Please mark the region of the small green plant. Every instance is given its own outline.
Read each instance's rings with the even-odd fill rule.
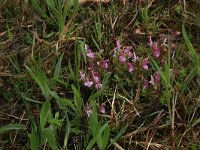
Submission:
[[[62,38],[65,36],[66,32],[68,29],[70,24],[73,20],[78,10],[78,0],[73,0],[74,4],[71,0],[66,0],[65,2],[60,0],[45,0],[43,4],[40,0],[33,0],[32,2],[33,6],[45,20],[48,24],[55,26],[57,28],[58,28],[59,33],[59,37]],[[72,6],[73,4],[73,9],[72,10]],[[44,7],[47,6],[47,8]],[[68,22],[68,23],[65,22],[69,21]]]
[[[108,144],[110,133],[110,125],[109,127],[108,123],[103,124],[103,127],[101,124],[98,120],[97,113],[96,104],[95,102],[91,102],[93,103],[92,107],[93,106],[92,112],[89,117],[89,122],[88,126],[91,131],[93,137],[89,144],[88,145],[86,149],[86,150],[90,150],[95,143],[97,143],[99,149],[101,150],[105,150]]]

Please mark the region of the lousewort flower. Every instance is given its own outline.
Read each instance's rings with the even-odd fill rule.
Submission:
[[[118,39],[116,42],[116,49],[120,50],[121,48],[120,40]]]
[[[105,105],[105,103],[102,103],[99,108],[99,112],[103,114],[107,113],[106,112]]]
[[[157,72],[156,72],[152,75],[151,76],[151,80],[148,82],[153,85],[161,83],[160,82],[160,74]]]
[[[145,58],[142,63],[142,67],[144,70],[148,70],[149,69],[148,64],[149,66],[149,62],[148,58]]]
[[[158,44],[154,44],[152,47],[153,51],[153,56],[156,58],[160,57],[160,48],[156,45]]]
[[[109,65],[109,60],[107,59],[103,61],[103,67],[104,69],[108,69]]]
[[[113,57],[117,57],[116,56],[117,51],[116,53],[117,49],[120,53],[121,50],[121,46],[120,41],[118,38],[116,42],[116,47],[114,49],[114,53]]]
[[[160,82],[160,76],[159,72],[155,72],[153,75],[154,79],[154,82],[157,84],[161,83]]]
[[[95,53],[93,52],[89,49],[88,51],[87,49],[87,54],[86,55],[91,59],[95,57]]]
[[[149,83],[147,79],[145,78],[143,78],[143,89],[147,89],[149,85]]]
[[[131,57],[133,55],[131,51],[132,47],[130,46],[126,46],[128,47],[124,48],[124,54],[125,54],[129,57]]]
[[[98,73],[97,72],[93,72],[92,70],[92,73],[93,79],[95,83],[100,82],[100,78]]]
[[[85,74],[80,71],[79,70],[80,75],[80,79],[83,80],[85,80]]]
[[[93,81],[90,81],[88,80],[83,84],[87,87],[91,87],[93,85]]]
[[[92,110],[90,105],[87,103],[85,107],[86,108],[85,111],[88,117],[90,117],[91,113],[92,115]]]
[[[87,112],[86,113],[89,118],[92,113],[92,111],[93,110],[89,109],[85,111]]]
[[[131,64],[133,63],[127,62],[128,68],[128,70],[131,74],[133,72],[134,68],[135,67]]]
[[[124,56],[120,55],[119,58],[120,62],[126,62],[126,58]]]
[[[134,56],[133,61],[135,62],[139,60],[139,58],[135,53],[134,51],[133,56]]]
[[[96,89],[98,89],[102,88],[102,84],[98,82],[98,83],[95,84]]]
[[[148,42],[149,47],[152,47],[153,46],[152,37],[150,36],[149,35],[148,40],[149,44]]]

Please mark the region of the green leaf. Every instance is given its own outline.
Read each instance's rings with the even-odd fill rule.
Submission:
[[[51,148],[51,149],[56,150],[58,150],[59,149],[56,142],[55,134],[54,131],[56,130],[51,127],[47,127],[49,128],[44,128],[46,129],[42,130],[41,135],[41,145],[44,145],[47,140],[48,144]]]
[[[74,94],[74,103],[79,113],[82,111],[82,104],[81,97],[80,93],[76,87],[72,84],[71,86]]]
[[[10,130],[14,130],[25,129],[25,126],[20,124],[8,124],[8,125],[1,127],[0,128],[0,134],[2,134],[2,133]]]
[[[115,143],[123,134],[126,130],[128,128],[128,124],[126,124],[118,133],[111,143],[109,144],[108,149],[111,145],[111,144]]]
[[[80,51],[81,52],[85,65],[87,61],[86,57],[85,44],[85,40],[83,41],[79,41],[80,45],[79,43]]]
[[[40,126],[41,130],[43,130],[47,121],[49,111],[50,111],[51,106],[49,101],[47,99],[42,106],[40,114]]]
[[[197,67],[197,72],[196,72],[200,78],[200,61],[199,56],[196,52],[192,45],[192,44],[189,39],[186,32],[184,24],[182,26],[182,32],[184,40],[186,44],[189,49],[189,52],[192,57],[192,62],[193,60],[194,67]]]
[[[72,110],[76,111],[76,109],[74,105],[71,101],[72,100],[61,98],[54,92],[51,91],[50,93],[52,97],[53,96],[60,107],[65,108],[67,106],[71,108]]]
[[[69,75],[72,80],[75,80],[75,74],[72,68],[72,66],[70,60],[68,61],[69,71],[70,75]]]
[[[37,10],[37,11],[48,23],[53,24],[55,24],[51,21],[53,20],[46,14],[45,9],[41,7],[41,4],[39,0],[32,0],[31,3],[32,1],[33,8]]]
[[[56,66],[53,78],[50,83],[51,87],[50,85],[51,88],[55,88],[57,80],[60,78],[61,69],[61,65],[63,57],[64,54],[62,54],[59,59],[56,65]]]
[[[30,143],[31,147],[31,150],[40,150],[40,147],[38,135],[37,135],[36,131],[32,128],[32,130],[31,134],[29,134]]]
[[[101,140],[98,138],[102,136],[102,134],[107,127],[108,125],[108,123],[106,123],[102,126],[104,127],[101,127],[99,131],[97,129],[98,133],[99,134],[93,135],[93,136],[92,140],[91,140],[86,149],[86,150],[90,150],[95,143],[95,142],[99,142]]]
[[[196,119],[194,122],[193,120],[192,127],[200,123],[200,118]]]
[[[70,132],[71,128],[68,116],[67,114],[66,120],[66,124],[65,135],[64,142],[63,149],[67,149],[67,146]]]
[[[49,101],[49,92],[50,90],[47,83],[48,83],[46,76],[43,71],[38,67],[40,66],[36,66],[35,68],[35,72],[32,71],[32,69],[25,65],[26,70],[28,71],[32,78],[37,83],[41,90],[43,94],[47,101],[48,99]]]
[[[109,141],[110,133],[110,126],[108,125],[105,129],[103,133],[102,140],[102,149],[106,149],[106,147]]]

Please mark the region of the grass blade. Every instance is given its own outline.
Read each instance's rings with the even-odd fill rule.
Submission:
[[[195,67],[197,67],[197,72],[196,72],[199,77],[200,77],[200,62],[199,57],[192,45],[187,35],[184,24],[182,26],[182,32],[184,40],[189,50],[190,55],[192,56],[192,60]]]
[[[25,129],[25,126],[20,124],[8,124],[8,125],[1,127],[0,128],[0,134],[2,134],[2,133],[10,130],[14,130]]]
[[[49,111],[51,106],[49,101],[47,99],[42,106],[40,114],[40,126],[41,130],[43,130],[47,121]]]

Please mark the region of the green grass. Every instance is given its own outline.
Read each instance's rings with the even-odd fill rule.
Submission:
[[[30,149],[34,150],[45,149],[98,149],[102,150],[113,149],[200,149],[199,133],[200,79],[199,22],[198,17],[200,3],[196,0],[184,3],[177,1],[142,3],[130,1],[124,4],[121,0],[105,3],[87,3],[79,6],[76,0],[72,6],[68,0],[64,3],[58,0],[34,0],[30,3],[25,0],[19,2],[10,0],[4,1],[0,0],[0,49],[0,149]],[[148,44],[148,38],[151,34],[153,42],[157,42],[161,51],[158,58],[154,57],[152,49]],[[96,57],[89,59],[87,46]],[[148,69],[144,68],[143,63],[146,58],[149,62]],[[160,74],[160,82],[157,82],[154,76],[156,72]],[[116,42],[119,38],[121,46],[120,50],[116,49]],[[86,81],[92,81],[91,88],[85,86]],[[130,63],[134,66],[133,71],[129,72]],[[133,52],[140,58],[135,61]],[[149,81],[146,88],[144,84],[145,79]],[[125,50],[131,46],[130,54]],[[178,36],[174,39],[174,34],[179,32]],[[175,44],[175,49],[171,50],[172,44]],[[81,79],[80,72],[86,76]],[[120,55],[126,58],[124,63]],[[167,45],[162,45],[164,38]],[[96,88],[97,83],[100,83],[100,88]],[[114,57],[114,48],[117,52]],[[105,69],[107,60],[108,65]]]

